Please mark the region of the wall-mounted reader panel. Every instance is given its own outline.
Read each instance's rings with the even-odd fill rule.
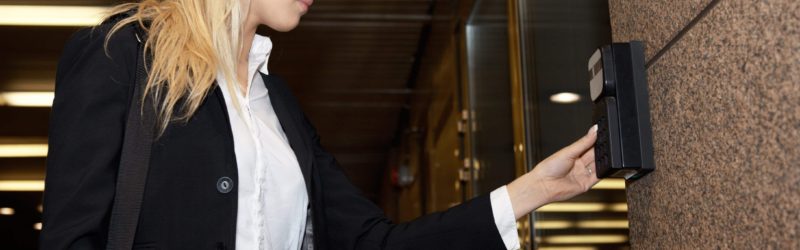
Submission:
[[[589,59],[588,69],[591,79],[589,83],[591,97],[594,104],[593,120],[598,126],[598,137],[595,146],[595,154],[597,174],[598,178],[613,177],[619,177],[627,179],[637,179],[654,170],[652,135],[650,121],[649,106],[643,46],[641,42],[634,41],[629,43],[616,43],[599,48]]]

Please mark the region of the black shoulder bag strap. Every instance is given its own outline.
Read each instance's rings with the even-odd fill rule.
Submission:
[[[151,152],[151,148],[154,138],[154,128],[155,120],[154,110],[148,97],[145,101],[148,105],[143,105],[143,94],[147,81],[148,74],[144,66],[145,59],[143,39],[144,34],[136,24],[136,37],[138,41],[138,53],[136,65],[135,80],[132,87],[134,89],[129,106],[116,184],[115,196],[112,208],[108,233],[107,249],[116,250],[127,250],[132,249],[145,187]]]

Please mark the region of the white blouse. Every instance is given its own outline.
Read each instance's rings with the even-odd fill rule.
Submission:
[[[272,47],[272,41],[267,37],[255,35],[249,56],[247,92],[244,96],[237,86],[234,94],[239,100],[239,112],[235,107],[225,79],[218,74],[217,81],[223,93],[230,120],[238,169],[238,203],[236,235],[236,249],[300,249],[303,237],[307,215],[308,197],[304,180],[297,160],[272,106],[266,86],[258,71],[268,75],[267,63]]]
[[[304,180],[298,162],[271,104],[266,86],[259,73],[268,74],[267,64],[273,45],[268,37],[255,34],[249,56],[247,92],[237,91],[233,93],[239,102],[240,113],[233,104],[227,83],[222,75],[218,74],[217,81],[223,94],[230,120],[238,169],[238,201],[236,243],[236,249],[300,249],[302,243],[307,215],[308,197]],[[503,241],[508,249],[519,249],[515,218],[509,197],[505,185],[492,192],[490,196],[494,219]]]

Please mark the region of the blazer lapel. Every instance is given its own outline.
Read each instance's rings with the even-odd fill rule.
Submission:
[[[302,121],[298,118],[297,114],[292,113],[288,106],[289,104],[284,95],[287,95],[288,89],[284,90],[283,87],[278,85],[284,84],[280,78],[260,73],[263,79],[267,89],[270,100],[278,119],[283,129],[296,156],[304,178],[307,190],[310,196],[311,170],[313,153],[313,149],[300,128],[303,126]]]

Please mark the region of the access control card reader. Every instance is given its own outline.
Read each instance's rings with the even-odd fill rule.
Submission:
[[[652,135],[650,120],[647,83],[646,76],[643,45],[638,40],[628,43],[616,43],[599,48],[589,59],[588,68],[590,76],[590,95],[594,103],[593,120],[598,126],[598,138],[594,146],[597,178],[614,177],[621,177],[627,180],[637,179],[654,170]]]

